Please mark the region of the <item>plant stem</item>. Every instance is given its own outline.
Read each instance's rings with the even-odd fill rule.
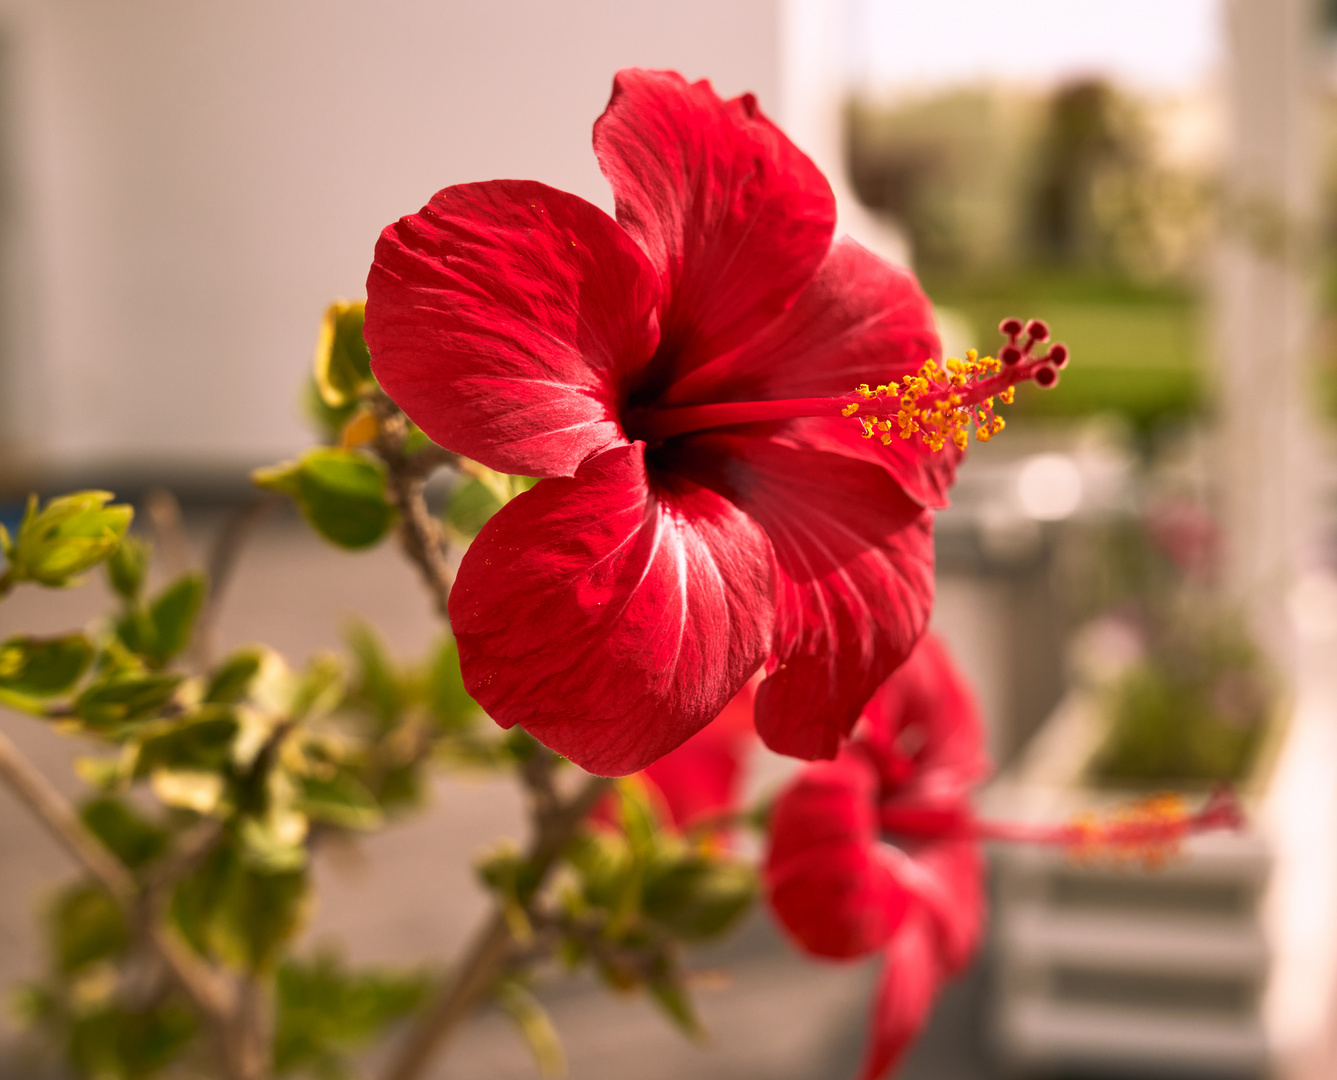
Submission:
[[[458,1026],[503,975],[515,944],[503,912],[497,908],[476,933],[454,977],[448,981],[408,1033],[407,1037],[382,1074],[382,1080],[418,1080]],[[608,778],[590,777],[580,791],[552,814],[534,815],[535,835],[527,857],[536,891],[542,885],[572,836],[611,784]]]
[[[0,732],[0,776],[11,790],[46,827],[53,837],[118,900],[124,903],[131,903],[137,891],[132,877],[86,828],[70,804],[41,772],[27,760],[7,736]]]
[[[281,496],[266,494],[248,500],[235,509],[220,528],[209,553],[207,568],[208,592],[196,623],[192,655],[195,666],[201,670],[207,667],[214,653],[217,622],[225,592],[232,577],[242,549],[254,530],[281,503]]]
[[[0,599],[3,599],[13,588],[15,581],[11,570],[6,569],[4,573],[0,575]]]
[[[132,917],[140,911],[145,939],[213,1032],[219,1051],[232,1080],[261,1080],[267,1072],[247,1068],[236,1056],[236,1004],[233,989],[187,947],[167,925],[163,902],[153,903],[146,912],[141,907],[141,895],[133,877],[89,831],[71,805],[42,772],[30,763],[8,737],[0,732],[0,779],[25,804],[74,859],[107,889]]]
[[[385,395],[379,395],[371,401],[378,420],[374,448],[387,466],[387,497],[400,513],[400,540],[406,555],[417,567],[432,597],[437,612],[443,620],[449,622],[448,601],[455,574],[446,558],[446,542],[440,526],[428,508],[424,496],[424,476],[436,465],[455,460],[455,455],[443,450],[435,452],[430,448],[411,459],[403,451],[409,428],[407,418]]]

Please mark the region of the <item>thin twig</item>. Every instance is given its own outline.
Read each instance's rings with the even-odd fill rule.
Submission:
[[[243,548],[255,530],[280,504],[281,497],[274,494],[264,494],[248,500],[236,507],[218,531],[211,548],[207,564],[208,593],[196,624],[193,654],[195,665],[203,670],[208,665],[215,651],[217,626],[223,598],[230,583]]]
[[[125,909],[133,914],[139,902],[139,892],[133,877],[88,830],[71,805],[45,776],[30,763],[7,736],[0,732],[0,777],[77,862],[104,886]],[[228,1020],[234,1007],[230,988],[180,941],[156,912],[150,912],[146,937],[177,983],[220,1036],[220,1043],[226,1044]]]
[[[433,452],[430,447],[411,458],[404,453],[409,421],[387,396],[380,395],[371,400],[377,416],[377,432],[373,446],[387,466],[387,497],[400,513],[400,540],[407,557],[416,565],[432,596],[437,612],[443,620],[449,621],[448,601],[455,574],[446,557],[446,542],[440,525],[428,509],[424,495],[424,479],[434,465],[455,459],[448,451]]]
[[[478,931],[454,975],[414,1025],[382,1074],[383,1080],[418,1080],[455,1030],[504,973],[515,944],[505,914],[497,908]],[[612,782],[608,778],[590,777],[581,790],[555,813],[536,819],[536,834],[527,858],[535,890],[543,883],[572,836]]]
[[[132,903],[137,890],[134,880],[128,872],[88,830],[69,803],[46,777],[27,760],[7,736],[0,732],[0,777],[45,826],[54,838],[119,901],[125,904]]]
[[[155,488],[148,492],[145,499],[147,513],[152,523],[166,570],[170,578],[175,578],[191,570],[195,562],[184,524],[179,502],[171,492],[164,488]]]

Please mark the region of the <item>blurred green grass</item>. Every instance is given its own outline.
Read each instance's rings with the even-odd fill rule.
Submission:
[[[1165,422],[1202,414],[1208,400],[1202,364],[1203,331],[1201,306],[1191,293],[1175,289],[1142,287],[1119,278],[1076,272],[1032,271],[989,280],[927,280],[924,285],[935,302],[952,309],[968,320],[975,345],[983,352],[995,352],[1001,341],[996,328],[1003,317],[1042,318],[1049,324],[1053,338],[1069,345],[1073,359],[1056,388],[1047,392],[1028,385],[1018,393],[1017,410],[1034,415],[1075,418],[1100,413],[1118,413],[1137,429],[1147,430]]]

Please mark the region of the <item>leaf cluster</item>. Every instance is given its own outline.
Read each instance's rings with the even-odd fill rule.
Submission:
[[[567,846],[553,888],[537,895],[533,875],[521,853],[505,844],[480,859],[476,867],[480,879],[494,894],[507,915],[513,937],[528,949],[497,993],[497,1001],[513,1020],[544,1074],[560,1074],[561,1052],[541,1006],[528,990],[528,973],[536,955],[550,958],[569,971],[588,965],[606,985],[620,993],[644,991],[677,1027],[694,1039],[705,1036],[691,997],[682,947],[713,941],[735,927],[757,899],[758,885],[754,867],[722,847],[717,839],[688,839],[665,827],[639,779],[622,780]]]

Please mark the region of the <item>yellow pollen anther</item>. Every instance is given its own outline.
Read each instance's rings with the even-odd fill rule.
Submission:
[[[1029,378],[1035,363],[1028,359],[1029,367],[1015,367],[1009,375],[1000,359],[969,349],[964,357],[926,358],[916,372],[874,387],[864,383],[855,388],[854,395],[860,400],[846,402],[841,409],[842,416],[858,420],[863,438],[877,437],[886,446],[894,433],[907,440],[918,435],[929,450],[937,451],[949,444],[965,450],[972,427],[979,442],[987,442],[1005,428],[1004,420],[993,413],[996,404],[1013,404],[1014,396],[1013,384],[1020,378]]]
[[[1139,860],[1149,867],[1158,867],[1178,853],[1182,840],[1190,830],[1192,822],[1182,797],[1172,793],[1163,793],[1119,807],[1105,821],[1092,814],[1081,815],[1069,823],[1069,851],[1075,858],[1088,859],[1104,856],[1120,860]]]

